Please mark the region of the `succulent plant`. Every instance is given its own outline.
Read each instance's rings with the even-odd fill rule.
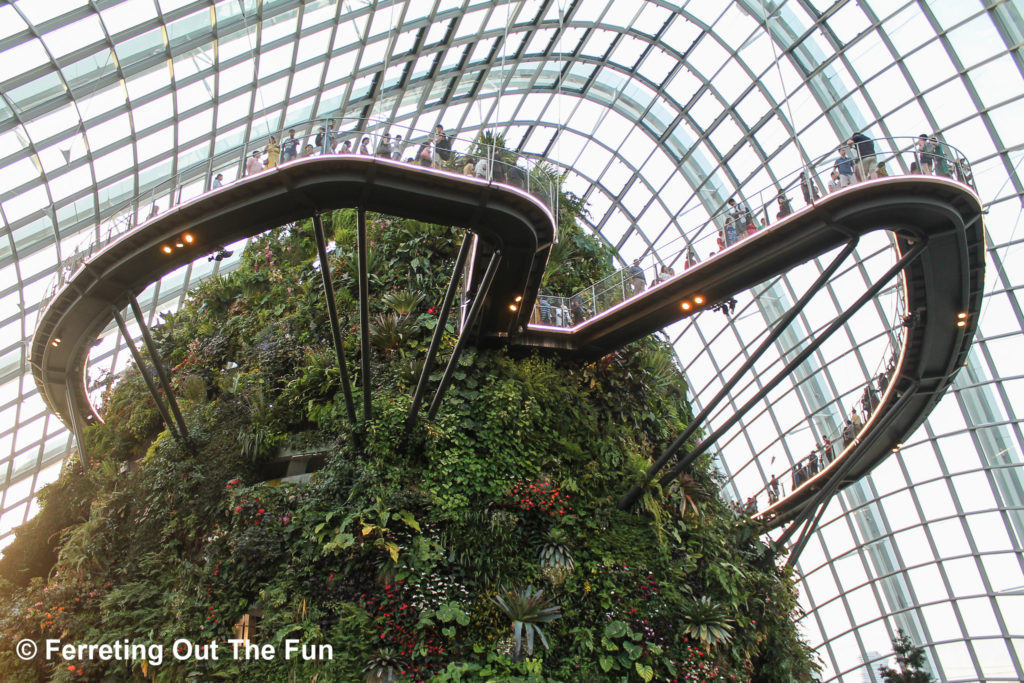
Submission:
[[[545,597],[543,589],[535,589],[532,585],[517,590],[501,589],[498,595],[490,598],[507,617],[512,620],[513,632],[513,660],[518,660],[524,652],[523,647],[523,637],[524,631],[526,636],[525,655],[532,655],[534,650],[534,636],[539,636],[542,645],[547,649],[548,643],[540,625],[561,618],[560,606],[551,604],[551,600]]]
[[[702,596],[686,604],[680,616],[679,628],[684,634],[692,637],[709,646],[714,646],[727,643],[732,639],[733,620],[728,617],[723,607],[706,596]]]
[[[381,649],[375,657],[370,660],[364,668],[366,674],[365,683],[393,683],[403,679],[402,672],[405,666],[405,661],[390,649]]]
[[[540,549],[539,556],[542,571],[547,579],[551,581],[553,585],[561,585],[573,571],[575,567],[575,562],[571,551],[567,544],[567,539],[564,533],[557,529],[552,529]]]
[[[407,290],[400,290],[402,291],[389,292],[382,297],[382,302],[396,313],[403,316],[408,316],[424,298],[423,293],[414,292]]]

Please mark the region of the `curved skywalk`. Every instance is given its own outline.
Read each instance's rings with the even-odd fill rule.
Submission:
[[[41,316],[31,349],[33,375],[48,404],[69,425],[99,418],[87,395],[85,374],[88,352],[101,330],[136,294],[175,268],[218,250],[221,245],[333,208],[355,207],[465,228],[479,236],[468,282],[472,289],[490,253],[501,252],[499,275],[482,298],[481,316],[464,334],[475,341],[550,350],[586,358],[598,357],[735,295],[800,264],[844,246],[851,250],[861,235],[880,230],[895,231],[900,260],[891,275],[902,272],[908,310],[918,317],[905,336],[887,386],[857,437],[830,462],[761,515],[770,525],[783,524],[872,468],[922,422],[964,362],[975,329],[984,276],[984,231],[979,200],[968,186],[945,178],[909,176],[864,182],[828,196],[697,265],[567,329],[528,323],[555,234],[554,219],[543,201],[518,188],[435,169],[371,157],[346,155],[306,158],[249,177],[178,206],[119,237],[84,263],[57,293]],[[674,474],[651,471],[666,484]]]

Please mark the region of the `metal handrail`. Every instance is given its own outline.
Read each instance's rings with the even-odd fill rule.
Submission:
[[[192,200],[213,189],[214,178],[219,174],[226,177],[224,185],[244,177],[247,160],[256,152],[261,164],[271,161],[270,149],[272,137],[277,148],[276,163],[267,165],[263,170],[301,158],[330,154],[358,154],[365,137],[370,156],[383,156],[382,141],[402,138],[401,147],[391,147],[388,158],[400,159],[409,148],[417,150],[414,158],[408,160],[427,167],[459,172],[469,172],[490,182],[514,186],[540,199],[555,217],[557,230],[559,178],[553,169],[545,168],[544,160],[507,150],[503,146],[489,143],[481,133],[471,139],[447,135],[449,159],[443,159],[444,143],[438,148],[439,137],[436,128],[429,130],[400,125],[387,120],[347,117],[330,117],[309,120],[284,126],[275,134],[261,134],[229,149],[215,154],[205,161],[190,165],[110,210],[99,226],[92,241],[63,260],[45,293],[38,311],[40,316],[56,292],[92,256],[125,233],[154,218],[162,211]],[[293,156],[284,149],[287,134],[294,129],[300,147]],[[350,142],[351,151],[342,151],[346,141]],[[467,167],[467,161],[477,161],[472,170]],[[317,135],[331,129],[331,135]],[[477,168],[485,158],[484,169]]]
[[[722,253],[752,234],[770,227],[769,210],[775,213],[778,220],[798,210],[794,193],[800,193],[806,207],[812,206],[819,200],[839,188],[831,189],[821,178],[829,176],[839,155],[838,149],[819,157],[806,166],[780,177],[776,183],[752,193],[738,193],[736,209],[727,205],[709,217],[682,231],[677,237],[658,248],[658,254],[651,248],[637,260],[638,271],[624,268],[568,296],[540,294],[531,319],[532,324],[564,327],[578,325],[638,293],[669,280],[695,263]],[[888,175],[895,175],[896,163],[905,171],[899,175],[910,175],[914,168],[921,168],[925,158],[935,174],[961,182],[976,190],[969,162],[958,149],[942,143],[937,153],[919,149],[920,137],[873,139],[876,163],[884,166]],[[858,174],[863,165],[855,146],[840,145],[849,155]],[[753,204],[746,199],[755,196],[770,199]],[[783,213],[779,197],[785,198],[789,210]],[[864,181],[856,178],[854,184]]]

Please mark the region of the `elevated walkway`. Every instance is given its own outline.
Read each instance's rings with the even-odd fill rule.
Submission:
[[[528,323],[555,234],[555,221],[543,200],[511,186],[386,159],[349,155],[306,158],[241,180],[171,209],[121,236],[80,267],[42,313],[29,355],[35,380],[48,406],[66,422],[98,420],[86,393],[85,370],[89,350],[106,324],[139,292],[174,269],[214,252],[222,245],[325,210],[352,207],[465,228],[480,237],[470,266],[469,288],[477,282],[491,252],[502,252],[499,270],[484,298],[477,324],[465,333],[476,342],[549,350],[582,358],[596,358],[876,230],[896,232],[899,251],[921,251],[904,269],[907,310],[920,312],[917,324],[908,330],[895,372],[879,404],[854,442],[822,471],[761,514],[773,525],[793,519],[820,495],[859,478],[895,448],[922,422],[964,363],[978,321],[984,276],[984,236],[979,199],[966,185],[941,177],[905,176],[860,183],[816,202],[707,260],[575,326],[564,329]],[[166,251],[187,232],[193,241]]]

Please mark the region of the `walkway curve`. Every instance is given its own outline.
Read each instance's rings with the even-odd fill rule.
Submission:
[[[981,307],[984,277],[984,231],[980,201],[968,186],[940,177],[904,176],[861,183],[832,194],[706,261],[574,327],[563,329],[527,324],[555,234],[554,219],[541,201],[518,189],[443,171],[368,156],[309,158],[244,179],[179,206],[125,234],[87,262],[54,297],[40,319],[31,347],[32,372],[47,405],[69,425],[75,419],[98,420],[85,389],[87,354],[99,333],[130,298],[173,270],[217,250],[220,246],[323,210],[354,206],[433,223],[465,227],[480,236],[471,270],[481,270],[492,250],[502,249],[502,267],[485,302],[479,328],[470,331],[476,341],[528,349],[545,349],[581,358],[596,358],[845,244],[870,231],[895,231],[900,251],[922,241],[926,249],[904,271],[907,309],[924,312],[921,324],[907,331],[896,371],[880,403],[853,444],[821,472],[761,515],[771,526],[794,519],[819,492],[852,482],[878,464],[924,420],[965,362]],[[192,244],[165,255],[160,248],[187,231],[196,238]],[[679,303],[700,294],[706,303],[684,312]],[[967,313],[965,326],[956,326],[959,313]],[[523,299],[514,313],[509,306],[520,295]]]
[[[702,310],[839,247],[859,236],[879,230],[895,232],[900,256],[921,241],[925,250],[903,270],[907,310],[922,312],[919,325],[907,329],[895,373],[879,403],[852,445],[815,476],[760,514],[770,526],[778,526],[796,517],[829,484],[849,485],[868,472],[904,441],[924,421],[965,362],[977,325],[983,297],[985,254],[983,208],[976,194],[966,185],[942,177],[902,176],[860,183],[830,195],[669,280],[651,288],[574,327],[566,329],[532,325],[513,344],[558,349],[571,355],[596,358]],[[682,312],[680,304],[700,294],[705,304]],[[957,326],[960,313],[966,313],[963,327]]]
[[[88,353],[100,333],[113,318],[112,310],[127,307],[130,298],[172,271],[218,250],[222,246],[325,210],[352,207],[467,229],[480,236],[472,264],[481,272],[493,250],[502,250],[501,266],[485,301],[476,336],[502,338],[526,324],[555,235],[555,219],[541,201],[518,188],[458,174],[375,157],[351,155],[311,157],[247,177],[177,206],[122,235],[82,265],[51,300],[39,320],[31,345],[30,362],[37,385],[49,408],[71,427],[73,411],[86,422],[99,419],[87,395],[85,373]],[[195,241],[167,254],[161,249],[178,242],[186,231]],[[524,298],[515,313],[508,308],[518,295]]]

